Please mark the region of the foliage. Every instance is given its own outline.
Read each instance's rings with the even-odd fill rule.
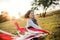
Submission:
[[[44,6],[44,10],[45,9],[52,5],[53,3],[55,5],[60,4],[55,2],[59,0],[34,0],[34,3],[33,1],[32,6],[35,6],[31,8],[34,10],[38,10],[38,6],[44,5],[42,6]]]

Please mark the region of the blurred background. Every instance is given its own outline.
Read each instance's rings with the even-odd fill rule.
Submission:
[[[16,31],[17,33],[17,30],[14,24],[16,22],[18,22],[20,27],[25,27],[26,25],[26,21],[27,21],[24,17],[25,13],[29,10],[34,10],[35,16],[38,22],[39,26],[40,26],[44,29],[50,32],[51,34],[48,36],[44,38],[39,38],[39,40],[60,40],[60,0],[0,0],[0,30],[3,30],[10,33],[17,35]]]

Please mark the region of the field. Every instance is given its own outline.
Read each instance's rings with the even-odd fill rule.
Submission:
[[[59,33],[60,29],[59,30],[60,26],[60,14],[53,14],[55,15],[44,17],[46,18],[40,17],[36,17],[37,21],[39,25],[40,26],[44,29],[50,32],[52,34],[43,39],[46,40],[60,40],[60,38],[58,37],[60,37],[58,33]],[[10,33],[17,35],[17,30],[14,24],[14,22],[18,22],[20,26],[21,27],[25,27],[26,25],[26,19],[20,20],[22,19],[17,19],[19,20],[13,20],[1,23],[0,24],[0,30],[3,30]],[[56,36],[55,37],[55,35],[56,35]]]

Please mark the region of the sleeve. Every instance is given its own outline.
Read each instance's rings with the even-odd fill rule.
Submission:
[[[28,20],[28,24],[34,28],[41,29],[43,29],[41,27],[35,24],[34,24],[32,20]]]

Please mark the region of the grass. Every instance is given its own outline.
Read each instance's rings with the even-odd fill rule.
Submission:
[[[54,35],[53,36],[52,34],[55,34],[54,33],[57,29],[55,28],[60,26],[60,14],[56,14],[52,16],[50,16],[43,18],[36,17],[37,21],[39,25],[40,26],[44,29],[50,32],[51,34],[50,36],[49,34],[49,36],[46,37],[45,40],[55,40],[54,37]],[[18,19],[20,20],[15,20],[9,21],[2,23],[0,23],[0,29],[11,33],[16,34],[16,30],[17,31],[15,26],[14,23],[15,22],[17,21],[21,27],[25,27],[26,25],[26,20],[22,20]],[[60,39],[59,38],[59,40],[60,40]]]
[[[60,32],[55,28],[60,27],[60,14],[57,14],[49,17],[49,16],[44,18],[37,18],[38,21],[38,23],[44,29],[48,31],[52,34],[49,37],[46,37],[46,40],[56,40],[54,39],[54,35],[56,31]],[[60,40],[59,38],[58,40]],[[59,35],[59,34],[58,34]],[[52,37],[52,38],[51,37]],[[51,38],[51,39],[50,39]]]

